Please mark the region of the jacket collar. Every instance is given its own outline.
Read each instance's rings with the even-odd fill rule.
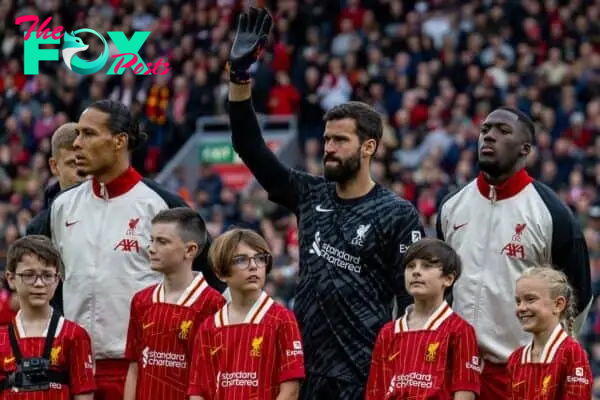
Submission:
[[[503,200],[515,196],[534,180],[528,174],[525,169],[522,169],[509,178],[507,181],[500,185],[496,186],[489,185],[481,171],[479,174],[476,181],[478,189],[482,196],[483,196],[490,200],[491,187],[495,188],[495,200]]]
[[[100,198],[109,199],[122,195],[132,189],[137,183],[141,181],[142,177],[137,171],[130,166],[126,171],[116,178],[102,186],[94,177],[92,181],[92,186],[94,194]]]

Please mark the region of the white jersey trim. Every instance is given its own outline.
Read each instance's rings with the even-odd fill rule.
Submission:
[[[191,306],[199,297],[208,286],[208,285],[202,273],[197,273],[197,274],[178,299],[174,304],[186,307]],[[155,287],[152,296],[152,303],[166,303],[166,297],[164,283],[163,281]]]
[[[443,301],[439,307],[435,310],[425,323],[422,329],[418,330],[429,330],[431,331],[436,330],[453,314],[453,310],[446,301]],[[410,330],[408,326],[408,318],[410,314],[413,310],[413,305],[409,305],[406,309],[405,314],[400,319],[396,320],[394,327],[394,333],[406,332]]]
[[[543,349],[538,363],[547,364],[552,362],[557,352],[561,345],[568,336],[562,327],[563,326],[559,323],[554,329]],[[534,363],[532,355],[533,341],[524,348],[521,359],[522,364],[530,363]]]
[[[241,324],[260,324],[266,314],[274,303],[274,300],[263,291],[251,308]],[[229,322],[228,313],[228,307],[230,303],[227,303],[224,307],[215,314],[214,321],[216,327],[220,327],[234,325]]]
[[[22,319],[22,314],[20,309],[15,316],[15,326],[18,339],[19,338],[47,337],[48,330],[52,316],[49,318],[48,322],[44,331],[41,336],[28,336],[25,331]],[[59,336],[63,327],[64,323],[64,317],[60,316],[54,337],[55,338]]]

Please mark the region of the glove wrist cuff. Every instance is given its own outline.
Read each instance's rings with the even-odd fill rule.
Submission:
[[[248,71],[244,70],[237,70],[231,69],[231,66],[228,62],[227,69],[229,70],[229,74],[230,82],[234,83],[235,84],[246,84],[250,83],[250,74]]]

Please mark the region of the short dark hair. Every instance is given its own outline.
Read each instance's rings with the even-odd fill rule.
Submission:
[[[199,214],[190,208],[184,207],[177,207],[159,212],[151,221],[152,224],[165,223],[173,223],[177,225],[178,233],[183,242],[195,242],[199,248],[197,255],[201,254],[207,244],[208,238],[208,234],[205,222]]]
[[[243,243],[257,252],[272,254],[266,240],[259,234],[249,229],[236,228],[232,228],[216,238],[209,248],[208,258],[213,271],[219,276],[231,276],[232,260],[239,244]],[[272,261],[266,268],[266,274],[270,273],[272,266]]]
[[[335,106],[325,113],[323,119],[325,122],[339,120],[348,118],[355,120],[357,134],[361,143],[369,139],[374,139],[378,145],[383,135],[383,124],[381,116],[374,108],[365,103],[356,101],[351,101]]]
[[[109,114],[108,122],[108,126],[112,134],[115,135],[121,133],[125,133],[128,138],[128,150],[134,150],[144,144],[149,136],[146,133],[141,131],[140,123],[127,106],[122,103],[108,99],[104,99],[94,103],[89,107],[103,112]]]
[[[403,270],[413,261],[417,259],[423,260],[433,264],[439,264],[442,270],[442,276],[448,276],[454,274],[456,283],[462,272],[462,262],[460,257],[450,245],[443,241],[433,238],[424,238],[409,246],[403,261]]]
[[[528,141],[533,143],[535,136],[535,127],[534,123],[530,117],[526,114],[520,110],[516,108],[508,106],[501,106],[495,110],[502,110],[507,111],[516,115],[519,121],[524,125],[526,129],[526,133],[528,134]]]
[[[15,274],[18,263],[21,262],[25,255],[35,256],[49,267],[55,267],[57,271],[61,274],[63,273],[63,265],[60,253],[53,245],[50,239],[45,236],[39,235],[27,235],[17,240],[10,245],[7,254],[7,261],[6,270]]]

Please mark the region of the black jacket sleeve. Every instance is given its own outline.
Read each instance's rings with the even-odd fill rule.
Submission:
[[[47,209],[49,208],[52,202],[61,191],[61,190],[60,186],[58,182],[55,182],[47,187],[44,191],[44,208]]]
[[[551,256],[553,265],[565,273],[575,292],[577,303],[578,316],[585,312],[592,299],[592,292],[590,262],[587,245],[580,224],[573,214],[551,189],[535,180],[534,184],[551,215],[553,224]]]
[[[437,239],[444,241],[445,241],[445,236],[442,227],[442,214],[441,216],[442,211],[442,207],[441,206],[438,208],[438,212],[436,218],[436,235]]]
[[[229,111],[233,148],[253,174],[257,180],[269,194],[272,198],[276,198],[282,204],[290,209],[295,209],[298,201],[298,195],[295,190],[295,186],[291,184],[292,177],[291,169],[279,161],[273,152],[269,149],[264,140],[251,100],[236,102],[229,102]]]
[[[208,249],[211,243],[211,238],[208,236],[207,244],[200,255],[195,260],[193,266],[193,270],[202,272],[208,284],[222,293],[226,290],[226,284],[217,278],[208,261]],[[169,208],[184,207],[189,207],[187,203],[179,196],[166,190],[150,179],[143,179],[144,183],[154,190],[167,204]]]
[[[26,235],[42,235],[51,238],[50,221],[50,209],[46,209],[42,211],[31,220],[27,226],[26,231]]]

